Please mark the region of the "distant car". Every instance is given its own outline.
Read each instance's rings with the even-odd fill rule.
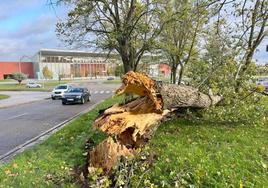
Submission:
[[[72,86],[65,84],[61,85],[59,85],[54,88],[51,95],[52,100],[58,99],[59,97],[59,99],[63,97],[64,93],[68,91],[68,90],[72,88]]]
[[[90,93],[88,89],[86,88],[72,88],[70,89],[66,92],[64,94],[61,100],[62,100],[62,104],[65,105],[71,103],[78,103],[83,104],[88,101],[90,101],[91,94]]]
[[[26,84],[26,87],[29,88],[41,88],[42,86],[42,85],[34,82],[30,82]]]
[[[108,77],[107,80],[114,80],[114,77]]]

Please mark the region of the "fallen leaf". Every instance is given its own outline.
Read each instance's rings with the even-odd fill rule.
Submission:
[[[18,168],[18,166],[15,162],[13,165],[13,168]]]

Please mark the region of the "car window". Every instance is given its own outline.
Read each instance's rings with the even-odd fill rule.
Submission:
[[[83,88],[70,88],[72,89],[68,90],[68,92],[83,92]]]
[[[67,89],[67,86],[65,85],[59,85],[61,86],[57,86],[56,89]]]

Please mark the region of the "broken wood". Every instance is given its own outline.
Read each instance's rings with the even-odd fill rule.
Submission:
[[[107,134],[108,138],[91,151],[89,151],[89,159],[88,163],[90,167],[101,168],[108,174],[111,170],[114,165],[115,166],[120,157],[134,157],[137,149],[145,145],[160,123],[164,121],[168,115],[181,108],[191,107],[192,108],[206,108],[217,103],[221,100],[221,96],[207,95],[190,86],[185,86],[163,83],[159,83],[153,80],[143,73],[137,73],[130,71],[122,77],[122,85],[116,92],[117,95],[128,93],[137,94],[139,97],[125,104],[117,104],[105,110],[94,122],[93,127],[101,130]]]

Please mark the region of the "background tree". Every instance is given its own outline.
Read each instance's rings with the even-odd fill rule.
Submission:
[[[47,66],[45,66],[42,71],[43,75],[45,79],[52,79],[53,75],[52,71],[49,70]]]
[[[13,73],[12,75],[12,79],[16,80],[16,82],[17,80],[20,85],[22,81],[27,79],[28,76],[26,74],[17,72],[18,73]]]
[[[164,21],[172,16],[173,20],[165,25],[160,35],[160,47],[168,58],[171,68],[171,82],[175,84],[176,80],[178,67],[179,67],[178,84],[181,84],[183,74],[186,66],[190,60],[193,55],[196,55],[195,46],[198,42],[198,36],[202,30],[203,25],[207,20],[207,13],[203,4],[198,0],[191,1],[189,0],[179,0],[173,1],[169,0],[171,1],[166,1],[166,3],[163,7],[164,11],[161,15],[160,21]]]
[[[76,45],[79,47],[93,47],[108,51],[114,51],[118,52],[122,60],[124,67],[124,72],[127,72],[131,70],[135,71],[144,53],[150,50],[155,39],[161,31],[161,26],[155,23],[155,15],[158,11],[158,2],[154,0],[115,0],[111,1],[107,0],[71,1],[67,0],[60,0],[59,2],[71,3],[74,8],[69,12],[67,21],[58,23],[57,26],[57,33],[60,38],[71,45]]]
[[[216,8],[218,16],[217,22],[220,23],[222,17],[224,16],[229,23],[229,29],[233,36],[232,37],[237,40],[234,44],[234,50],[238,51],[237,60],[238,58],[237,68],[235,78],[237,85],[237,91],[243,84],[245,75],[247,78],[247,71],[251,68],[253,63],[254,63],[253,58],[255,52],[257,48],[261,43],[268,35],[268,0],[254,0],[256,1],[239,0],[227,2],[226,0],[219,0],[214,5]],[[228,11],[226,10],[228,7]]]

